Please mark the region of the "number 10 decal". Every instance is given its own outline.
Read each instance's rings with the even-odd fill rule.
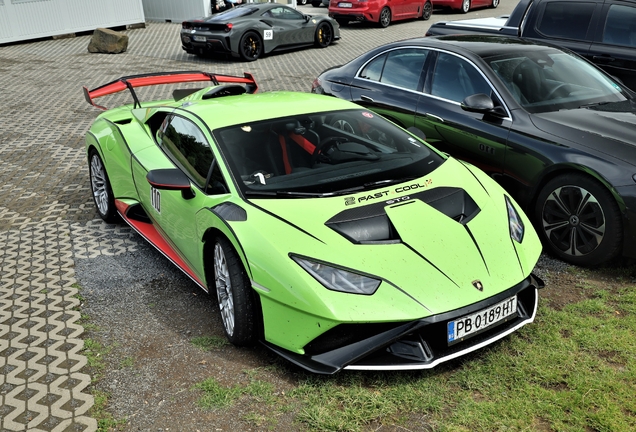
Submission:
[[[161,196],[160,191],[152,186],[150,188],[150,193],[151,203],[152,207],[156,210],[156,212],[160,214],[161,212]]]

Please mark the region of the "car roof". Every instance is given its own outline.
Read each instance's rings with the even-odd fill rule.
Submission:
[[[456,51],[462,51],[465,53],[471,53],[482,58],[486,58],[497,55],[511,54],[530,51],[559,50],[559,48],[550,45],[511,36],[485,35],[445,35],[443,36],[437,36],[409,39],[398,42],[394,46],[413,45],[427,47],[445,48],[454,47]]]
[[[201,118],[212,129],[218,128],[245,122],[255,122],[268,119],[338,110],[353,109],[362,109],[361,107],[345,100],[328,96],[308,93],[283,91],[268,92],[224,97],[197,101],[193,103],[189,102],[182,107]]]

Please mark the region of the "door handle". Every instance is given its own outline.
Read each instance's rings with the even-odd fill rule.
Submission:
[[[592,57],[593,61],[601,63],[608,63],[612,62],[616,60],[614,57],[608,56],[594,56]]]
[[[365,95],[361,95],[360,98],[361,100],[369,102],[375,102],[373,98],[370,97]]]
[[[436,115],[429,113],[425,113],[425,117],[429,117],[439,121],[443,123],[444,121],[444,119]]]

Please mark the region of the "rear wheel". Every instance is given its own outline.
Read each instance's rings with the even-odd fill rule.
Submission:
[[[497,8],[499,4],[499,0],[492,0],[492,4],[491,7],[493,8]]]
[[[239,53],[242,59],[246,61],[253,61],[258,59],[262,55],[263,51],[263,43],[259,35],[254,32],[249,31],[245,33],[242,37],[239,44]]]
[[[322,2],[320,1],[314,1],[310,4],[314,7],[318,7],[320,6]]]
[[[231,343],[238,346],[250,345],[255,342],[256,334],[256,323],[255,304],[249,279],[237,254],[229,241],[223,237],[217,237],[214,243],[214,274],[215,286],[221,318],[226,336]]]
[[[105,167],[101,158],[96,149],[92,148],[89,152],[89,172],[92,195],[99,215],[105,222],[112,223],[118,221],[118,216],[115,205],[113,194]]]
[[[471,4],[470,0],[463,0],[462,2],[461,9],[461,13],[468,13],[470,9],[470,4]]]
[[[300,5],[305,5],[307,4],[307,0],[297,0],[297,4]]]
[[[385,7],[381,10],[379,18],[379,23],[380,27],[384,28],[388,27],[391,21],[391,12],[389,8]]]
[[[433,9],[431,1],[426,1],[423,6],[423,10],[422,17],[420,17],[424,20],[429,20],[432,14],[432,9]],[[499,0],[494,0],[497,1]]]
[[[348,19],[340,18],[336,18],[336,20],[340,26],[342,26],[347,25],[349,21]]]
[[[608,189],[594,179],[578,173],[572,173],[559,176],[548,182],[538,195],[535,216],[539,233],[547,249],[563,260],[574,264],[587,266],[600,264],[615,258],[621,250],[622,224],[618,206],[613,196]]]
[[[329,24],[323,21],[317,28],[315,34],[315,45],[321,48],[325,48],[330,45],[333,40],[333,30]]]

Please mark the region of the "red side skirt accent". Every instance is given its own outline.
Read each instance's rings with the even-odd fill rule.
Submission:
[[[128,224],[152,245],[167,258],[171,261],[197,284],[207,292],[207,288],[194,272],[177,253],[167,241],[162,237],[153,224],[130,219],[126,217],[126,211],[130,206],[116,199],[115,204],[125,222]]]

